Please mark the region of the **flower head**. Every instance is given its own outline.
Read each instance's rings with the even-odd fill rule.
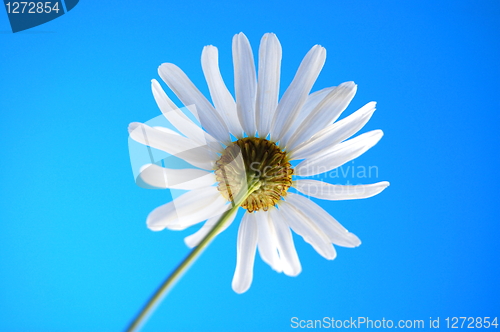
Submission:
[[[252,49],[245,35],[241,33],[233,37],[233,55],[235,83],[235,100],[228,90],[219,71],[217,47],[207,45],[202,51],[202,67],[210,92],[212,103],[207,100],[180,68],[168,62],[159,66],[159,75],[187,108],[200,121],[200,127],[170,100],[156,80],[152,81],[153,95],[162,113],[177,130],[152,127],[139,123],[132,123],[129,127],[130,136],[140,143],[162,150],[191,164],[194,168],[180,169],[165,168],[153,163],[142,168],[141,176],[143,181],[154,187],[188,190],[185,194],[152,211],[147,219],[148,228],[157,231],[165,229],[181,230],[201,222],[206,221],[198,231],[185,239],[187,246],[194,247],[207,235],[221,217],[235,202],[246,210],[239,226],[237,245],[237,263],[232,285],[237,293],[245,292],[251,286],[255,253],[258,247],[261,258],[275,270],[294,277],[301,272],[301,266],[292,237],[291,230],[302,236],[321,255],[330,260],[337,257],[333,244],[352,248],[361,244],[360,240],[341,225],[328,213],[306,196],[329,200],[338,200],[367,198],[379,193],[388,186],[388,181],[365,185],[335,185],[320,181],[300,178],[328,172],[359,156],[377,143],[384,134],[379,129],[348,139],[365,125],[375,110],[375,103],[371,102],[344,119],[335,122],[354,97],[357,87],[352,81],[310,93],[326,59],[326,50],[318,45],[314,46],[304,58],[292,82],[278,101],[281,58],[281,46],[275,34],[268,33],[263,36],[259,49],[258,68],[256,73]],[[235,219],[233,213],[218,232],[222,232]],[[294,160],[302,160],[294,168],[290,162]],[[299,193],[289,192],[294,187]]]

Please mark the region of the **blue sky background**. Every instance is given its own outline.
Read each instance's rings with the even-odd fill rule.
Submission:
[[[327,47],[327,61],[314,90],[352,80],[358,84],[358,92],[345,115],[372,100],[378,101],[377,111],[363,131],[382,128],[385,134],[380,143],[350,165],[377,166],[379,176],[355,181],[367,183],[389,180],[392,185],[380,195],[366,200],[320,203],[364,243],[357,249],[338,248],[338,256],[333,262],[324,259],[299,237],[294,237],[304,271],[295,279],[275,273],[257,257],[252,288],[241,296],[230,289],[235,265],[237,223],[218,237],[176,286],[147,325],[144,331],[290,331],[290,318],[308,319],[366,317],[373,319],[424,319],[453,316],[500,317],[499,222],[500,64],[500,3],[496,1],[256,1],[247,2],[215,1],[81,2],[70,12],[50,23],[12,35],[5,11],[0,10],[0,113],[2,124],[0,135],[0,331],[121,331],[169,272],[188,252],[182,238],[195,230],[150,232],[144,222],[150,210],[166,202],[165,191],[140,189],[134,182],[127,147],[129,121],[146,121],[160,115],[150,91],[150,80],[158,77],[157,68],[163,61],[178,64],[204,93],[208,94],[199,59],[203,45],[213,44],[219,48],[221,70],[232,92],[231,38],[236,32],[245,31],[256,52],[262,33],[275,32],[283,45],[282,93],[291,80],[303,56],[315,43]]]

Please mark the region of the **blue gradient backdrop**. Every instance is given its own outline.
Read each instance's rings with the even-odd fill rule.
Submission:
[[[356,249],[338,248],[338,258],[332,262],[322,258],[298,236],[294,236],[304,271],[295,279],[275,273],[257,257],[253,285],[247,293],[237,296],[230,287],[235,264],[237,223],[216,239],[173,290],[146,327],[144,331],[291,331],[290,318],[308,319],[366,317],[373,319],[425,319],[452,316],[500,316],[499,219],[500,67],[500,6],[498,1],[253,1],[244,3],[215,1],[80,2],[71,12],[44,25],[12,35],[5,12],[0,9],[0,112],[2,127],[0,134],[0,331],[121,331],[167,274],[188,252],[182,238],[191,232],[149,232],[144,223],[149,211],[167,201],[166,192],[142,189],[134,184],[128,153],[126,128],[131,121],[146,121],[160,114],[150,93],[150,79],[158,78],[156,68],[165,61],[180,65],[204,94],[208,92],[199,63],[202,47],[210,43],[219,47],[221,69],[232,91],[231,39],[234,33],[245,32],[256,50],[263,32],[276,32],[283,46],[282,91],[289,84],[303,56],[313,44],[322,44],[328,51],[327,62],[317,82],[315,90],[353,79],[360,87],[346,114],[375,99],[379,109],[363,131],[381,128],[386,133],[380,143],[350,165],[378,167],[378,177],[355,181],[369,183],[388,179],[392,185],[380,195],[366,200],[322,203],[325,208],[364,242]]]

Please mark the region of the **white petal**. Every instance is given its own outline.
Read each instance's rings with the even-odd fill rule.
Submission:
[[[286,219],[287,224],[291,227],[294,232],[303,237],[304,240],[308,243],[322,256],[327,259],[332,260],[336,257],[336,252],[329,239],[325,233],[318,227],[300,210],[296,208],[291,204],[286,201],[280,204],[280,211]]]
[[[311,94],[307,97],[306,101],[301,109],[298,113],[296,118],[294,122],[292,123],[286,133],[290,132],[292,135],[298,129],[300,125],[304,120],[328,94],[337,87],[329,87],[315,92]]]
[[[207,133],[186,116],[170,99],[166,94],[157,80],[153,79],[151,87],[156,102],[162,113],[167,119],[180,133],[202,145],[208,144],[212,147],[217,148],[216,152],[221,152],[222,148],[212,136]]]
[[[205,171],[198,169],[174,169],[164,168],[155,164],[148,164],[141,167],[140,174],[140,178],[147,184],[153,187],[165,189],[167,188],[174,189],[191,190],[206,187],[213,185],[216,181],[214,173]]]
[[[375,130],[363,134],[349,140],[336,145],[332,147],[328,147],[322,150],[312,157],[306,159],[299,163],[295,169],[296,174],[300,176],[310,176],[326,172],[338,167],[351,160],[359,156],[375,145],[383,136],[383,132],[380,130]]]
[[[294,122],[305,102],[310,91],[324,64],[326,57],[326,51],[323,47],[316,45],[309,51],[303,60],[292,82],[284,94],[278,105],[277,109],[272,122],[271,131],[271,139],[275,141],[279,141]]]
[[[270,130],[271,122],[278,104],[278,100],[280,77],[280,68],[282,56],[282,51],[281,46],[275,34],[271,33],[267,33],[262,37],[259,52],[258,81],[257,91],[256,112],[256,123],[259,137],[264,138],[269,134]]]
[[[269,211],[269,218],[276,234],[277,245],[279,253],[281,264],[284,274],[291,276],[297,276],[302,270],[302,269],[294,244],[292,234],[289,228],[279,210],[275,208],[271,208]]]
[[[255,116],[256,85],[256,77],[254,60],[251,47],[247,38],[242,32],[233,37],[233,43],[232,47],[233,55],[234,74],[237,111],[240,122],[244,130],[248,136],[253,137],[256,131]]]
[[[280,259],[278,252],[276,234],[272,223],[269,218],[269,213],[261,211],[252,213],[254,216],[253,221],[257,223],[258,227],[258,249],[262,260],[272,267],[276,272],[282,272],[282,269]]]
[[[360,130],[370,119],[375,110],[376,102],[370,102],[352,114],[345,118],[328,126],[314,135],[311,139],[299,145],[290,152],[290,156],[291,160],[302,159],[311,157],[326,147],[335,145],[350,137]]]
[[[228,208],[227,202],[218,191],[216,187],[207,187],[190,191],[182,195],[170,202],[155,209],[148,215],[147,222],[148,228],[154,231],[159,231],[168,228],[174,230],[181,230],[207,219],[217,215]]]
[[[130,124],[128,129],[131,138],[140,143],[166,152],[176,157],[180,158],[197,167],[209,170],[213,169],[214,153],[205,145],[201,145],[190,139],[183,137],[182,136],[153,128],[141,123],[134,122]]]
[[[313,223],[328,237],[329,241],[337,245],[347,247],[354,247],[358,246],[362,243],[357,236],[345,229],[342,225],[320,206],[307,198],[297,194],[288,193],[287,197],[287,201],[298,209],[302,211],[304,215],[308,216]]]
[[[252,282],[253,276],[253,269],[258,235],[257,228],[257,224],[251,220],[249,213],[246,213],[241,222],[238,233],[237,248],[237,262],[234,276],[232,282],[232,287],[235,292],[241,294],[248,290]]]
[[[183,136],[178,132],[176,131],[165,127],[159,126],[154,126],[151,128],[158,130],[163,131],[161,132],[167,133],[172,135]],[[136,127],[135,123],[131,123],[129,127],[129,131],[134,130]]]
[[[204,48],[202,54],[202,68],[210,91],[211,97],[216,109],[225,121],[230,131],[235,137],[240,138],[242,137],[243,130],[239,121],[237,114],[235,101],[227,88],[220,73],[218,61],[218,51],[216,47],[210,45]]]
[[[218,221],[219,221],[223,214],[218,215],[213,217],[207,220],[201,228],[196,232],[188,236],[184,240],[188,247],[193,248],[198,245],[213,228]],[[221,233],[225,230],[231,225],[234,220],[237,213],[236,211],[231,214],[226,222],[217,233],[217,235]]]
[[[334,185],[322,181],[310,180],[295,180],[293,187],[294,187],[301,192],[309,196],[327,200],[346,200],[368,198],[377,195],[387,187],[389,186],[389,182],[385,181],[366,185]]]
[[[288,132],[283,139],[283,145],[287,145],[287,149],[292,150],[299,144],[307,140],[325,127],[334,122],[347,107],[356,93],[357,87],[353,82],[347,82],[341,84],[332,91],[322,100],[302,123],[296,132],[294,133]],[[293,134],[288,141],[287,138],[290,133]]]
[[[177,105],[170,99],[156,79],[152,79],[151,82],[151,86],[154,97],[156,102],[162,113],[166,113],[172,110],[178,109]]]
[[[181,101],[187,106],[194,105],[197,110],[200,122],[207,132],[224,144],[229,143],[229,132],[222,118],[210,103],[189,79],[183,71],[175,65],[170,63],[163,63],[158,70],[160,76]]]

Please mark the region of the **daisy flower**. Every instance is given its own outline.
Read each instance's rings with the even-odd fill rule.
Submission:
[[[252,284],[255,254],[258,249],[261,258],[275,270],[290,276],[297,276],[301,271],[301,265],[294,245],[291,230],[298,234],[322,256],[332,261],[337,255],[334,246],[355,247],[361,243],[357,236],[349,232],[327,212],[308,197],[330,200],[362,199],[376,195],[389,186],[388,182],[363,185],[335,185],[307,178],[330,171],[359,156],[376,144],[384,133],[380,130],[375,130],[350,138],[364,126],[375,111],[375,102],[370,102],[352,114],[336,122],[356,93],[357,86],[351,81],[311,93],[312,88],[325,62],[326,50],[318,45],[314,46],[303,59],[292,82],[279,101],[280,70],[282,54],[281,46],[275,34],[267,33],[262,37],[258,55],[258,70],[256,70],[252,49],[246,36],[242,33],[234,36],[232,44],[235,98],[230,93],[224,82],[219,69],[217,47],[205,46],[201,57],[202,69],[208,85],[212,103],[200,92],[180,68],[170,62],[159,66],[159,75],[178,98],[199,121],[201,127],[173,103],[156,80],[152,80],[152,92],[161,112],[177,131],[134,122],[128,127],[132,139],[181,159],[193,167],[182,169],[167,168],[153,163],[143,167],[140,176],[145,183],[157,188],[181,189],[188,191],[170,202],[153,210],[147,218],[147,226],[156,232],[164,229],[181,230],[205,221],[197,232],[185,238],[186,245],[193,247],[206,246],[209,240],[227,228],[234,220],[239,206],[245,210],[239,226],[237,242],[237,260],[232,286],[235,292],[244,293]],[[297,193],[289,192],[293,186]]]

